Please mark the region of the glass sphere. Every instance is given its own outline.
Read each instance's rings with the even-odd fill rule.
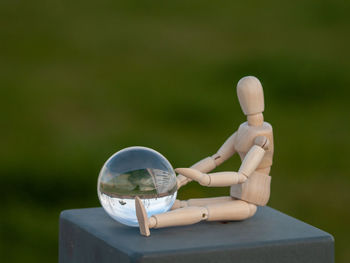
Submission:
[[[126,148],[114,154],[106,161],[101,170],[98,179],[98,197],[104,209],[111,217],[119,222],[129,226],[138,226],[135,208],[135,197],[138,196],[142,201],[145,207],[148,217],[157,214],[169,211],[176,199],[177,191],[176,175],[171,165],[165,157],[156,151],[149,148],[136,146]]]

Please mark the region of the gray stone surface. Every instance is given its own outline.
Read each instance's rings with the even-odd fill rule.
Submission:
[[[151,237],[140,236],[138,229],[125,226],[111,219],[102,208],[93,208],[62,211],[60,218],[59,263],[75,262],[97,262],[101,263],[108,262],[163,262],[167,263],[176,262],[184,263],[191,262],[213,262],[258,263],[262,262],[277,263],[304,263],[308,262],[329,263],[334,262],[334,241],[332,236],[325,232],[282,213],[269,207],[259,207],[257,214],[252,218],[239,222],[203,222],[190,226],[159,229],[151,229]]]

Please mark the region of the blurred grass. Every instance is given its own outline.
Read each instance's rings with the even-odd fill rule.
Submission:
[[[5,262],[57,262],[58,215],[62,209],[99,206],[96,191],[97,175],[104,161],[117,150],[132,145],[141,145],[153,148],[165,155],[175,167],[188,166],[200,159],[214,153],[223,142],[244,120],[235,93],[234,86],[243,75],[256,75],[263,82],[266,102],[265,119],[273,125],[276,149],[272,173],[273,181],[270,205],[333,234],[336,241],[336,262],[350,261],[349,230],[349,161],[350,151],[349,128],[350,64],[349,1],[242,1],[238,2],[184,1],[171,2],[109,1],[5,1],[0,2],[0,176],[2,203],[0,254]],[[227,189],[206,189],[192,183],[180,191],[179,198],[227,195]],[[236,155],[219,170],[238,170],[239,161]]]

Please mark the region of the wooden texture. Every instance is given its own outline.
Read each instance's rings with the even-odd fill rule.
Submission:
[[[263,113],[264,109],[264,99],[263,90],[260,82],[256,77],[249,76],[241,79],[237,85],[237,94],[242,109],[247,118],[247,122],[242,123],[239,127],[224,143],[215,154],[202,160],[195,164],[190,168],[179,168],[175,170],[180,174],[177,178],[178,188],[183,186],[190,181],[194,180],[204,186],[230,186],[230,196],[217,198],[191,199],[187,201],[176,200],[171,211],[153,216],[149,228],[156,228],[193,224],[205,220],[211,221],[232,220],[242,220],[250,217],[254,215],[258,205],[263,206],[267,204],[270,196],[270,190],[271,178],[269,175],[272,163],[274,149],[272,125],[264,121]],[[237,152],[242,162],[238,172],[231,171],[212,173],[208,173],[228,159]]]
[[[213,158],[212,157],[208,157],[204,159],[191,166],[191,168],[193,168],[204,173],[210,172],[212,170],[216,168],[216,164]],[[192,181],[192,179],[183,175],[179,174],[177,177],[177,183],[178,189],[183,186],[187,184],[188,182]]]
[[[136,213],[139,225],[140,233],[141,235],[148,236],[150,235],[150,231],[149,231],[147,214],[142,202],[140,198],[137,196],[135,199],[135,203]]]
[[[200,198],[185,200],[176,200],[172,208],[172,210],[177,209],[182,207],[195,206],[203,206],[209,204],[221,202],[231,201],[234,200],[231,196],[222,196],[224,197],[205,198]]]
[[[254,215],[256,211],[256,206],[240,200],[215,200],[212,202],[208,198],[206,202],[202,200],[199,207],[199,202],[195,205],[181,208],[165,213],[160,214],[151,216],[156,219],[156,224],[152,226],[150,225],[151,228],[160,228],[172,226],[176,226],[187,225],[197,223],[203,220],[214,221],[222,220],[223,221],[242,220],[250,217]]]
[[[180,173],[191,179],[196,181],[202,185],[204,186],[215,187],[223,187],[245,182],[247,180],[247,176],[240,172],[239,173],[235,172],[220,172],[207,174],[191,168],[178,168],[174,170]],[[248,170],[251,166],[247,167]]]
[[[230,193],[233,197],[240,199],[259,205],[266,205],[269,199],[270,193],[270,187],[271,177],[269,176],[270,168],[272,164],[273,153],[274,149],[272,127],[269,123],[265,122],[260,126],[251,126],[246,123],[241,124],[238,130],[234,146],[242,161],[242,169],[247,171],[245,172],[250,174],[248,180],[242,184],[232,185]],[[256,138],[261,137],[261,136],[266,137],[268,141],[268,147],[264,150],[255,144]],[[264,151],[263,157],[259,156],[260,162],[253,158],[252,164],[248,160],[250,159],[248,152],[252,149],[253,153],[255,150],[260,152]],[[244,168],[255,166],[254,172],[253,170]],[[248,159],[245,161],[246,154]]]
[[[172,226],[176,226],[187,225],[197,223],[208,218],[208,211],[205,207],[195,206],[189,206],[191,207],[186,207],[177,209],[166,213],[159,214],[152,216],[152,217],[156,219],[156,224],[151,228],[160,228]]]
[[[238,82],[237,87],[237,93],[240,104],[243,111],[245,115],[253,115],[258,113],[262,113],[264,110],[264,100],[263,89],[261,84],[259,80],[255,77],[251,76],[248,76],[243,78]]]
[[[265,152],[265,150],[259,146],[255,145],[253,145],[245,156],[239,169],[239,172],[243,174],[248,177],[254,172],[261,162],[264,156]]]

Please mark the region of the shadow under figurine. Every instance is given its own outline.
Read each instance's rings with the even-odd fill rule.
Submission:
[[[265,206],[269,200],[271,179],[269,175],[273,157],[273,135],[272,126],[263,120],[264,98],[262,85],[256,77],[249,76],[241,79],[237,85],[237,94],[242,109],[247,118],[247,122],[242,123],[236,132],[231,135],[220,148],[217,153],[200,161],[189,168],[178,168],[174,170],[178,173],[177,180],[178,189],[193,180],[204,186],[213,187],[224,187],[231,186],[230,196],[210,198],[190,199],[186,201],[176,200],[170,211],[148,217],[142,201],[136,196],[135,203],[136,213],[141,235],[150,236],[150,229],[193,224],[203,220],[212,221],[226,221],[243,220],[253,216],[256,212],[258,206]],[[231,157],[235,153],[239,153],[242,163],[238,172],[226,172],[208,173]]]

